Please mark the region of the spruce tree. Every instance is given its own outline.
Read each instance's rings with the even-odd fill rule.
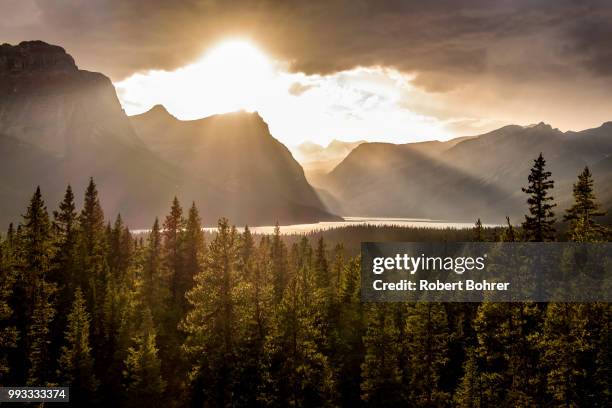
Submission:
[[[151,310],[155,322],[159,323],[164,320],[164,315],[166,311],[165,305],[169,295],[167,283],[167,272],[162,261],[162,238],[158,219],[156,218],[148,238],[144,254],[143,267],[143,293],[145,305]]]
[[[46,206],[42,198],[40,188],[38,187],[31,200],[23,219],[21,226],[21,240],[22,254],[24,265],[24,274],[23,278],[32,284],[32,289],[34,289],[38,279],[45,278],[49,271],[50,263],[53,254],[51,228]]]
[[[18,333],[17,328],[13,323],[14,313],[11,304],[11,299],[13,295],[15,282],[15,274],[13,262],[12,248],[9,239],[2,241],[0,236],[0,383],[7,383],[5,380],[9,374],[10,367],[8,358],[17,346]],[[10,229],[12,230],[12,224]]]
[[[473,242],[483,242],[485,241],[484,234],[484,230],[480,218],[478,218],[475,224],[474,229],[474,235]]]
[[[60,302],[63,303],[60,310],[64,311],[68,305],[68,301],[62,301],[62,299],[72,299],[74,291],[76,287],[77,263],[77,252],[76,252],[78,228],[78,221],[74,197],[71,186],[68,185],[63,199],[59,206],[59,210],[53,212],[53,231],[55,238],[55,254],[53,260],[53,273],[54,281],[59,282],[60,296]]]
[[[108,249],[107,264],[108,262],[110,275],[119,282],[124,281],[127,277],[128,272],[132,262],[132,258],[134,251],[134,243],[128,228],[123,222],[121,215],[119,213],[114,224],[107,233]]]
[[[446,311],[443,304],[431,302],[419,302],[408,307],[408,314],[405,324],[407,351],[409,358],[408,364],[410,399],[415,406],[424,406],[429,407],[450,405],[450,394],[442,388],[440,379],[448,363],[448,345],[450,336]]]
[[[522,191],[529,195],[527,202],[529,206],[529,215],[525,215],[525,220],[523,223],[523,229],[526,241],[539,242],[550,241],[554,240],[555,234],[555,230],[554,226],[555,222],[554,213],[552,209],[557,205],[553,203],[553,198],[549,192],[554,186],[554,182],[550,178],[552,173],[545,170],[546,162],[541,153],[535,161],[528,178],[528,187],[522,189]]]
[[[542,397],[541,393],[543,385],[541,371],[537,368],[540,355],[537,343],[537,335],[541,331],[542,309],[535,303],[505,303],[485,302],[480,305],[474,324],[478,342],[475,352],[478,366],[482,371],[474,376],[479,380],[480,398],[482,405],[489,406],[508,404],[512,406],[533,406]]]
[[[180,277],[182,273],[183,259],[182,247],[183,245],[183,234],[185,226],[185,221],[182,214],[182,208],[176,196],[173,200],[170,212],[166,217],[163,226],[163,249],[164,265],[168,272],[170,281],[170,287],[173,303],[172,308],[176,309],[178,305],[182,304],[182,299],[185,294],[180,292]]]
[[[243,271],[245,277],[248,278],[251,272],[252,264],[255,258],[255,250],[253,237],[249,228],[247,224],[246,226],[240,240],[240,264]]]
[[[338,296],[340,290],[343,272],[345,264],[345,259],[344,246],[339,242],[334,248],[333,252],[332,263],[330,271],[331,286],[335,295]]]
[[[547,308],[539,344],[542,351],[541,369],[546,371],[547,391],[554,406],[587,406],[586,402],[581,397],[587,371],[583,365],[586,355],[589,350],[589,333],[587,329],[588,319],[581,311],[585,308],[585,304],[557,303],[550,303]]]
[[[325,346],[324,317],[326,313],[325,303],[318,292],[314,270],[310,267],[303,267],[292,276],[285,289],[283,296],[273,320],[265,348],[265,374],[267,379],[263,399],[264,405],[287,406],[326,406],[333,403],[335,395],[335,383],[330,362],[324,351]]]
[[[572,241],[583,242],[587,242],[604,238],[606,233],[606,228],[596,222],[594,218],[605,215],[606,211],[601,211],[600,206],[597,202],[594,191],[592,174],[587,166],[578,176],[578,181],[573,186],[573,191],[574,203],[571,208],[567,209],[563,220],[570,223],[569,233]]]
[[[237,344],[239,359],[236,372],[237,381],[240,385],[240,391],[236,397],[235,406],[260,406],[259,395],[264,385],[264,374],[262,368],[265,363],[264,356],[264,348],[266,337],[269,333],[273,310],[271,276],[269,252],[264,239],[260,251],[256,251],[250,229],[246,227],[240,238],[237,272],[239,278],[236,287],[236,314],[243,322],[242,333],[239,338]]]
[[[402,386],[402,364],[400,356],[402,347],[399,337],[400,331],[394,319],[394,310],[397,306],[393,304],[379,303],[374,303],[368,306],[366,333],[364,337],[365,356],[362,366],[362,381],[361,385],[362,399],[368,405],[383,407],[393,407],[407,404],[407,399]]]
[[[127,399],[127,407],[139,407],[143,406],[152,407],[159,407],[166,406],[163,399],[165,392],[166,382],[163,380],[161,372],[161,362],[158,356],[158,350],[156,346],[156,332],[154,325],[152,316],[148,308],[144,307],[141,317],[141,324],[138,333],[134,338],[134,345],[128,348],[125,360],[125,369],[124,374]]]
[[[201,221],[197,207],[193,202],[189,211],[184,234],[182,250],[183,256],[182,267],[177,277],[177,289],[181,299],[177,299],[182,315],[187,307],[185,298],[185,294],[190,290],[193,285],[194,276],[201,272],[203,260],[205,255],[205,244]]]
[[[337,369],[338,387],[340,394],[340,406],[356,406],[361,404],[361,393],[360,389],[361,377],[361,367],[364,361],[364,350],[363,339],[365,332],[363,313],[363,305],[361,301],[360,272],[360,263],[359,258],[354,258],[343,265],[339,293],[338,308],[339,312],[338,327],[338,341],[335,360]]]
[[[43,279],[39,279],[34,290],[32,302],[33,306],[32,314],[27,331],[27,357],[29,365],[27,380],[28,386],[45,386],[53,382],[54,370],[54,365],[51,360],[51,354],[49,349],[49,345],[51,341],[51,325],[56,313],[53,302],[53,296],[56,291],[55,285],[48,283]]]
[[[100,202],[96,185],[91,178],[85,193],[83,207],[79,216],[78,257],[79,257],[78,274],[76,284],[81,287],[89,308],[92,312],[93,339],[99,339],[104,334],[98,331],[103,327],[102,322],[102,313],[108,276],[107,250],[107,235],[105,227],[104,214]]]
[[[518,240],[516,232],[514,227],[511,223],[509,218],[507,215],[506,219],[507,223],[507,227],[504,230],[500,239],[504,242],[514,242]]]
[[[76,288],[75,295],[71,310],[68,316],[68,322],[65,334],[65,341],[66,345],[62,348],[59,360],[59,371],[58,376],[62,384],[70,386],[71,396],[70,394],[71,401],[77,405],[90,403],[94,397],[95,392],[98,384],[93,371],[93,361],[91,348],[89,343],[90,327],[90,317],[87,311],[86,303],[80,288]]]
[[[25,298],[18,300],[23,310],[18,314],[21,325],[20,332],[25,333],[22,350],[26,353],[25,359],[28,363],[27,372],[27,384],[42,386],[49,383],[52,379],[54,373],[49,344],[51,340],[51,324],[56,313],[53,295],[56,291],[56,286],[48,281],[53,249],[50,220],[39,188],[37,188],[24,215],[20,230],[20,269],[18,283]]]
[[[205,260],[203,269],[195,278],[195,286],[186,294],[190,309],[180,326],[187,336],[183,348],[191,365],[190,376],[194,404],[224,406],[234,404],[237,391],[235,382],[234,384],[238,357],[236,343],[240,337],[242,326],[235,311],[237,301],[236,294],[237,281],[238,247],[236,228],[230,226],[227,219],[220,219],[216,237],[210,244]]]
[[[467,353],[467,357],[463,367],[463,375],[460,383],[454,397],[455,406],[459,408],[473,408],[486,406],[482,400],[482,395],[481,374],[477,365],[477,360],[473,349],[469,349]]]
[[[282,299],[283,293],[289,280],[289,275],[287,255],[287,250],[285,245],[280,236],[280,228],[277,222],[275,227],[270,248],[271,252],[272,269],[272,273],[274,292],[274,298],[277,305]]]
[[[322,235],[317,242],[317,247],[315,253],[314,265],[315,271],[315,275],[316,283],[318,288],[329,288],[330,283],[329,280],[329,270],[326,252],[326,246]]]

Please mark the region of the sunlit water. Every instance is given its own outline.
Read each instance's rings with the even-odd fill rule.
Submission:
[[[474,223],[460,222],[451,222],[440,220],[409,218],[362,217],[343,217],[345,221],[322,222],[306,224],[300,224],[280,226],[280,230],[281,234],[304,234],[336,228],[365,225],[376,226],[390,226],[403,227],[443,229],[448,228],[461,229],[474,227]],[[269,225],[267,226],[248,226],[252,233],[259,234],[270,234],[274,233],[275,225]],[[216,231],[216,227],[207,227],[203,230],[210,232]],[[151,230],[134,230],[135,234],[148,232]],[[484,227],[495,227],[495,225],[483,224]],[[244,228],[239,226],[237,229],[242,232]]]

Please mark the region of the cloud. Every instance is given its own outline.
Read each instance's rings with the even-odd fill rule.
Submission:
[[[295,83],[292,83],[288,90],[289,93],[294,96],[299,96],[303,94],[305,92],[313,88],[313,85],[310,85],[304,84],[297,82],[293,82]]]
[[[78,49],[78,59],[99,64],[116,80],[142,69],[172,69],[191,61],[214,41],[229,35],[243,34],[262,44],[279,59],[291,61],[293,70],[325,74],[362,66],[385,65],[407,72],[420,72],[424,83],[449,82],[439,89],[449,89],[464,76],[474,76],[495,68],[489,59],[514,40],[543,35],[547,39],[544,45],[561,52],[541,55],[552,63],[563,63],[592,71],[592,75],[608,75],[603,64],[609,57],[610,12],[612,5],[607,1],[533,0],[502,1],[474,0],[446,0],[431,2],[416,0],[391,1],[335,0],[307,2],[299,1],[219,1],[109,0],[70,1],[44,0],[3,3],[2,7],[10,7],[14,16],[7,32],[15,40],[28,38],[33,27],[35,35],[54,37],[69,49]],[[31,17],[34,4],[40,16],[34,25]],[[512,47],[530,47],[529,43],[519,42]],[[523,65],[539,68],[529,60],[524,59]]]
[[[5,1],[0,6],[0,16],[12,15],[10,19],[0,18],[3,41],[15,42],[36,38],[61,45],[71,53],[82,68],[104,72],[116,82],[137,72],[154,69],[173,70],[197,60],[204,50],[222,38],[245,37],[260,45],[264,51],[278,60],[287,62],[290,70],[311,75],[329,75],[359,67],[388,67],[413,76],[414,85],[471,112],[462,112],[456,117],[472,117],[475,110],[481,109],[476,119],[488,114],[495,120],[526,121],[538,114],[549,115],[536,120],[559,121],[559,127],[577,127],[605,120],[605,112],[612,112],[612,100],[600,91],[612,86],[612,52],[609,44],[612,27],[612,3],[608,0],[441,0],[437,1],[407,0],[244,1],[198,0],[169,1],[163,0],[41,0]],[[565,104],[575,99],[579,94],[582,102],[572,110]]]

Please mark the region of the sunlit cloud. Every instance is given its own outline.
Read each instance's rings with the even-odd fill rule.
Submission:
[[[150,71],[137,73],[115,84],[122,104],[128,115],[146,111],[156,104],[162,104],[177,118],[187,120],[238,110],[258,111],[269,125],[273,135],[287,145],[293,147],[304,141],[326,144],[333,139],[381,141],[400,143],[422,140],[447,139],[454,136],[446,121],[418,113],[415,109],[408,109],[406,101],[411,100],[411,107],[428,100],[429,95],[412,85],[413,76],[383,67],[359,67],[327,75],[310,75],[290,72],[286,63],[272,59],[254,45],[245,40],[231,40],[222,43],[208,51],[198,61],[174,71]]]

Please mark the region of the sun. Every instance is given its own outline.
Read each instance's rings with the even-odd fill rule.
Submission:
[[[407,135],[426,135],[430,138],[448,139],[444,124],[412,112],[402,105],[405,100],[428,101],[428,95],[417,92],[410,82],[411,78],[391,69],[358,67],[350,70],[323,75],[291,71],[290,62],[268,52],[247,38],[227,37],[221,41],[211,44],[190,63],[171,70],[154,70],[139,72],[115,84],[122,104],[128,114],[141,114],[156,104],[161,104],[175,117],[182,120],[195,120],[213,115],[239,111],[257,112],[268,123],[271,134],[291,148],[305,140],[327,145],[334,137],[343,140],[376,140],[405,142]]]
[[[204,53],[201,61],[232,67],[237,63],[259,66],[269,65],[269,59],[261,50],[248,40],[236,39],[230,39],[220,42]]]
[[[181,96],[181,100],[176,103],[181,105],[178,110],[183,117],[192,118],[201,116],[201,109],[202,99],[206,99],[213,104],[215,112],[227,112],[239,110],[257,110],[274,76],[274,65],[271,59],[257,47],[250,42],[245,40],[233,39],[222,41],[205,52],[202,57],[193,64],[185,68],[180,75],[184,81],[184,89]]]
[[[278,70],[275,61],[259,48],[249,41],[242,39],[227,39],[216,44],[203,52],[202,56],[192,63],[172,71],[153,71],[135,74],[120,83],[116,84],[124,101],[149,101],[146,105],[151,106],[155,103],[161,103],[173,114],[181,119],[195,119],[214,114],[243,110],[251,111],[258,110],[265,104],[274,85]]]

